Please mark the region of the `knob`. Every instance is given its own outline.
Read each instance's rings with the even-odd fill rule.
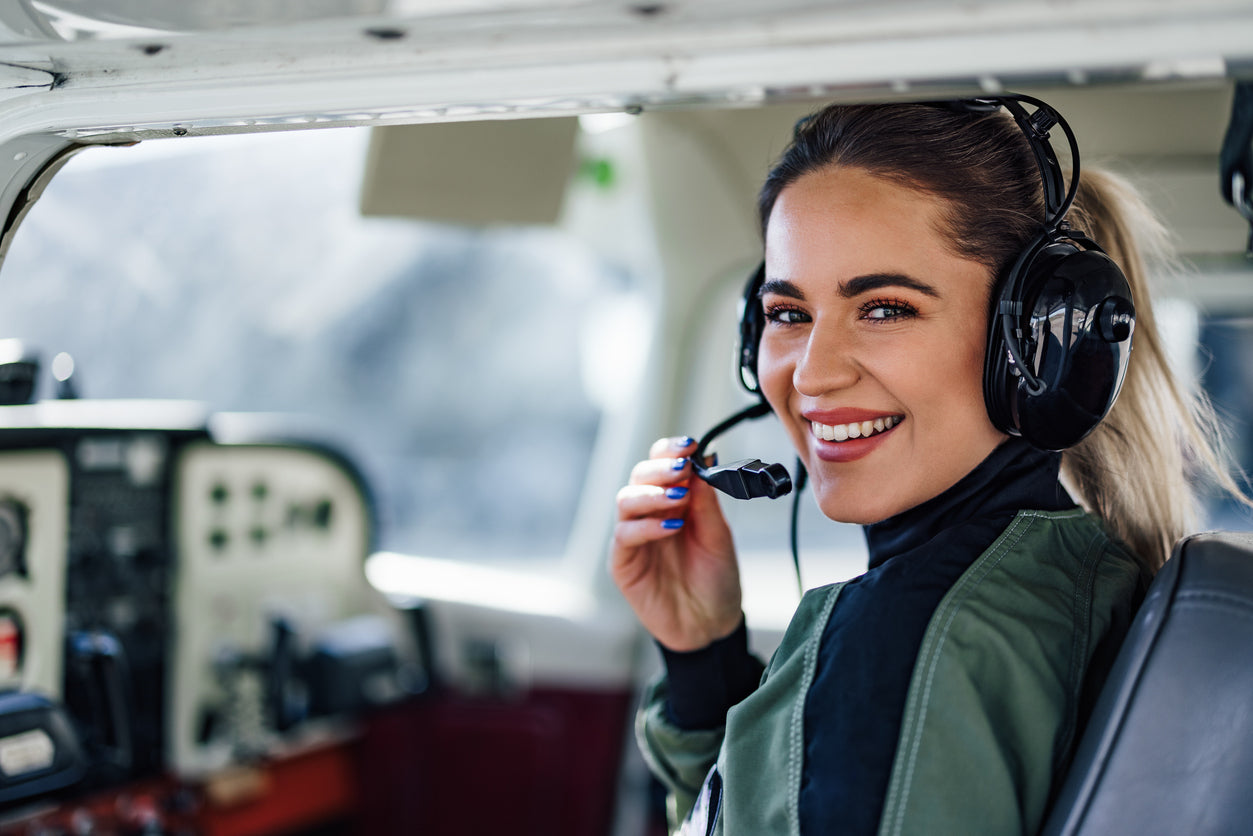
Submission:
[[[1123,342],[1129,339],[1133,331],[1135,320],[1135,312],[1130,300],[1123,297],[1113,296],[1107,298],[1101,303],[1097,312],[1099,333],[1102,339],[1109,343]]]

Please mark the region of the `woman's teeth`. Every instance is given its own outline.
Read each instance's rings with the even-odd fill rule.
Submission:
[[[899,423],[903,419],[897,416],[888,416],[866,421],[837,425],[826,425],[815,422],[811,422],[813,434],[818,438],[829,441],[842,442],[847,440],[870,436],[890,429]]]

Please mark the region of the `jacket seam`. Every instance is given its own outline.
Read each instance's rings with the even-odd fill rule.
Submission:
[[[1060,765],[1058,759],[1063,758],[1070,748],[1076,733],[1079,707],[1076,700],[1081,688],[1091,641],[1092,617],[1092,604],[1098,568],[1106,551],[1101,546],[1104,536],[1098,528],[1088,541],[1080,567],[1080,574],[1075,585],[1074,600],[1074,622],[1075,626],[1068,677],[1067,699],[1068,703],[1058,748],[1052,766],[1055,775]]]
[[[927,636],[919,653],[919,660],[926,660],[927,667],[921,696],[912,695],[903,720],[907,727],[901,739],[909,738],[908,753],[904,774],[889,787],[889,800],[884,809],[884,821],[890,825],[890,832],[896,836],[901,833],[904,819],[903,812],[908,805],[921,737],[935,675],[941,656],[940,651],[945,643],[952,623],[962,609],[959,600],[968,597],[991,573],[1027,533],[1037,519],[1063,519],[1086,514],[1080,508],[1073,511],[1059,512],[1020,511],[1003,534],[974,565],[969,573],[950,592],[954,598],[940,604],[945,611],[942,626]]]
[[[800,791],[804,757],[804,713],[809,693],[816,670],[818,653],[824,629],[813,630],[806,642],[801,694],[802,698],[796,701],[791,718],[788,772],[788,813],[790,833],[799,835],[800,826],[799,821]],[[815,623],[826,626],[844,583],[833,585],[823,606],[822,613]]]

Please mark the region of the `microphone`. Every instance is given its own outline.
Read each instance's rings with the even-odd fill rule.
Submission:
[[[706,447],[716,438],[743,421],[762,417],[770,412],[769,404],[763,400],[734,414],[708,431],[699,441],[691,459],[696,475],[715,488],[736,499],[749,499],[761,497],[778,498],[792,491],[792,481],[785,466],[778,463],[766,464],[757,459],[744,459],[724,465],[708,466],[704,464]]]
[[[786,468],[778,463],[766,464],[757,459],[740,460],[726,465],[706,467],[704,463],[706,447],[717,437],[743,421],[758,418],[770,413],[769,403],[763,400],[734,414],[708,431],[698,442],[691,458],[696,475],[716,489],[736,499],[751,499],[760,497],[777,498],[792,492],[793,483]],[[791,553],[800,594],[804,596],[799,557],[799,502],[808,474],[799,456],[796,465],[798,491],[794,497],[791,512],[790,539]]]

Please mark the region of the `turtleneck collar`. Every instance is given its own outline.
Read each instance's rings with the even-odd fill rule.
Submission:
[[[1011,437],[996,448],[976,467],[951,487],[926,502],[880,522],[864,526],[869,552],[869,567],[874,568],[890,558],[928,542],[939,532],[972,519],[996,516],[1008,516],[1025,509],[1052,511],[1073,508],[1075,504],[1058,480],[1062,454],[1038,450],[1019,438]]]

